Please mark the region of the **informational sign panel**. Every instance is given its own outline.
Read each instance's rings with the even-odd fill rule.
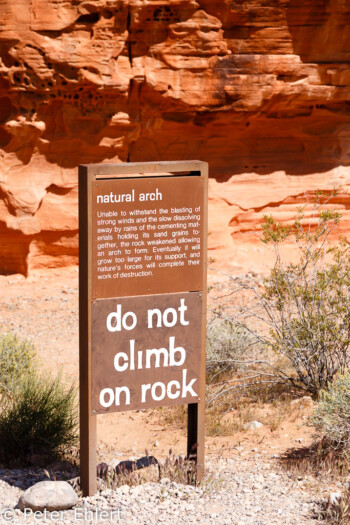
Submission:
[[[189,293],[140,296],[129,298],[100,300],[94,301],[92,309],[92,407],[94,413],[101,413],[159,406],[198,402],[200,383],[202,296],[198,291]]]
[[[121,297],[139,295],[167,293],[182,291],[201,290],[203,281],[203,224],[204,178],[199,176],[162,177],[132,178],[116,180],[98,180],[93,185],[92,201],[93,239],[92,274],[93,298]]]
[[[199,469],[203,469],[204,457],[205,330],[206,306],[207,170],[207,164],[198,161],[178,162],[88,165],[79,167],[80,286],[80,401],[82,486],[85,496],[96,492],[96,415],[158,406],[188,404],[188,454],[194,449]]]

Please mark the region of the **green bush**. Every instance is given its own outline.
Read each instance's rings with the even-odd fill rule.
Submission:
[[[60,375],[54,378],[44,375],[33,374],[25,378],[17,389],[16,395],[4,401],[0,417],[0,460],[4,463],[9,463],[19,460],[23,460],[30,455],[37,454],[48,458],[61,455],[67,448],[77,444],[77,420],[76,389],[73,385],[66,387],[63,383]]]
[[[320,192],[315,193],[313,202],[309,201],[302,207],[298,209],[294,220],[286,224],[280,223],[270,216],[265,216],[262,241],[273,248],[276,257],[274,266],[263,282],[244,282],[237,278],[230,278],[236,289],[229,293],[233,299],[239,291],[244,294],[244,304],[232,303],[232,321],[247,331],[266,352],[266,357],[255,360],[264,374],[265,384],[284,384],[317,396],[321,390],[326,389],[336,376],[343,373],[350,365],[350,247],[345,239],[334,240],[336,230],[341,220],[340,212],[330,208],[330,200],[340,193],[335,191],[324,195]],[[294,246],[295,262],[288,262],[285,258],[285,244]]]
[[[340,221],[340,214],[317,201],[313,205],[299,209],[293,224],[289,226],[284,226],[275,222],[273,218],[267,216],[264,226],[264,242],[273,244],[277,255],[276,265],[264,282],[264,291],[262,298],[267,313],[270,330],[269,337],[265,337],[268,346],[277,354],[282,356],[294,372],[287,378],[293,385],[317,395],[321,390],[326,388],[336,375],[345,371],[349,363],[350,329],[349,301],[350,277],[349,246],[343,240],[330,244],[328,238]],[[296,263],[285,263],[281,254],[280,246],[285,240],[294,241],[299,256]],[[314,228],[303,224],[305,213],[310,214],[315,224]]]
[[[26,375],[32,373],[35,365],[35,349],[33,344],[27,340],[21,339],[15,334],[10,332],[7,332],[0,335],[0,395],[4,396],[13,394],[21,382]]]
[[[328,390],[321,391],[319,405],[310,419],[312,423],[321,436],[325,437],[335,445],[347,449],[350,445],[350,373],[348,372],[343,375],[338,377],[330,386]]]

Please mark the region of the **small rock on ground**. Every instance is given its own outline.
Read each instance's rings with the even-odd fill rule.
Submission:
[[[23,511],[25,509],[31,509],[34,511],[41,511],[45,509],[49,511],[64,510],[72,508],[78,502],[78,496],[71,486],[71,485],[64,481],[41,481],[26,490],[21,496],[18,503],[18,508]]]
[[[250,421],[245,424],[243,428],[245,429],[243,430],[251,430],[260,428],[264,426],[261,422],[257,421]]]

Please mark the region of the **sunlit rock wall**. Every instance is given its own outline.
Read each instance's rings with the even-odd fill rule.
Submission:
[[[79,163],[190,159],[207,160],[210,165],[210,249],[219,262],[227,261],[233,270],[258,265],[260,226],[263,213],[272,213],[281,220],[290,221],[296,204],[303,200],[305,192],[350,185],[350,3],[345,0],[68,0],[2,0],[0,6],[0,273],[27,272],[34,268],[77,264],[78,244],[77,199],[77,167]],[[349,198],[343,193],[337,200],[344,213],[343,230],[349,229]]]

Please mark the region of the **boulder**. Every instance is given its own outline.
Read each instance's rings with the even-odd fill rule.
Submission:
[[[78,497],[71,485],[64,481],[42,481],[27,489],[21,496],[18,503],[18,508],[23,511],[25,508],[29,508],[35,511],[41,511],[45,509],[49,511],[67,510],[74,506],[78,502]]]
[[[116,474],[118,475],[133,472],[131,471],[139,470],[152,465],[158,465],[158,460],[153,456],[143,456],[135,461],[131,460],[127,460],[119,462],[115,469]]]

